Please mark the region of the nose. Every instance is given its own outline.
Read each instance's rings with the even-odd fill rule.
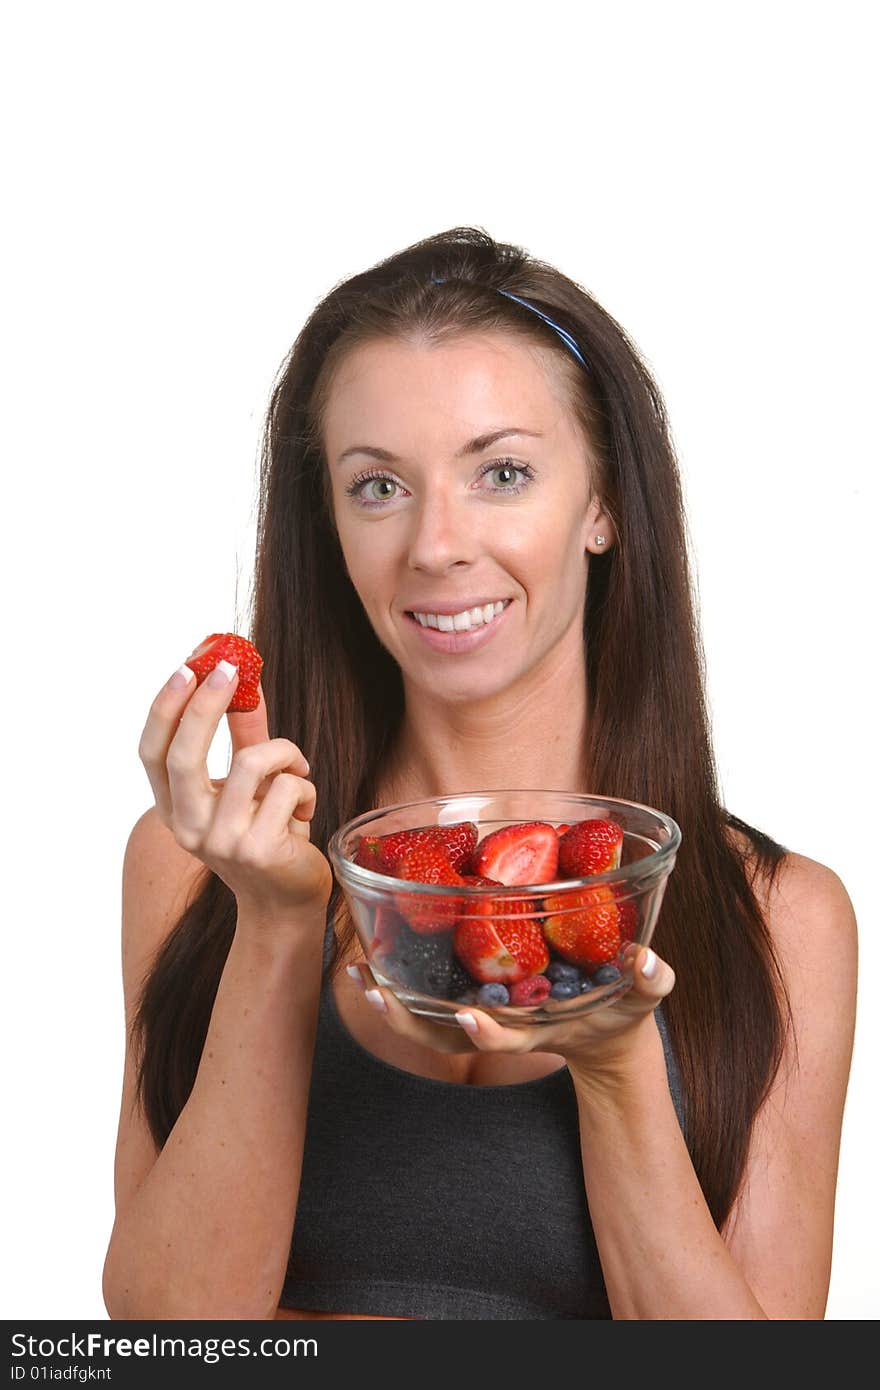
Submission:
[[[412,510],[412,531],[409,547],[410,568],[442,573],[455,563],[470,563],[477,553],[478,539],[475,533],[476,520],[466,498],[455,495],[440,483],[425,493],[419,505]]]

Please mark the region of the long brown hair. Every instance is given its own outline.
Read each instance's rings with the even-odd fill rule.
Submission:
[[[741,1184],[753,1119],[779,1067],[791,1014],[783,979],[755,888],[756,872],[769,888],[787,850],[721,806],[705,702],[703,653],[693,605],[678,466],[659,389],[629,336],[583,287],[517,246],[496,242],[482,230],[465,226],[425,239],[335,287],[311,312],[273,386],[263,438],[251,633],[264,658],[262,677],[272,736],[288,736],[302,748],[313,769],[319,795],[310,838],[323,852],[338,825],[371,807],[404,711],[400,669],[375,635],[347,572],[333,521],[322,425],[335,370],[354,346],[384,337],[437,340],[472,331],[510,332],[553,353],[597,465],[596,488],[616,527],[617,545],[589,562],[584,635],[590,713],[587,751],[592,791],[658,806],[678,821],[684,835],[653,942],[676,972],[676,986],[662,1006],[679,1065],[685,1100],[685,1138],[712,1217],[721,1230]],[[140,1049],[138,1084],[145,1115],[158,1147],[163,1146],[193,1086],[235,923],[235,898],[223,882],[207,870],[202,886],[161,948],[143,987],[132,1033]],[[324,977],[335,974],[355,931],[335,885],[328,912],[341,923]],[[528,299],[572,334],[590,366],[586,372],[543,321],[497,289]]]

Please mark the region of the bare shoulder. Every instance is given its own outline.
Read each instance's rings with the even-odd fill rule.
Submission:
[[[797,960],[814,968],[831,959],[839,966],[848,962],[855,969],[857,953],[857,925],[853,906],[845,885],[833,868],[804,855],[790,851],[785,856],[771,883],[766,873],[753,867],[751,874],[752,885],[776,947],[792,968]],[[731,827],[729,833],[736,846],[748,861],[754,862],[753,847],[745,835]]]

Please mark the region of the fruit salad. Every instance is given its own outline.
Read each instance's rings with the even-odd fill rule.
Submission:
[[[551,1000],[564,1001],[622,978],[618,960],[638,927],[638,910],[622,885],[606,883],[553,893],[553,885],[620,868],[624,830],[612,820],[594,818],[560,826],[538,821],[519,822],[488,833],[481,841],[476,823],[468,821],[360,837],[352,860],[357,864],[392,878],[450,889],[450,893],[418,894],[396,887],[386,906],[377,908],[369,956],[386,976],[417,992],[447,1000],[487,1006],[537,1006]],[[455,886],[494,888],[529,887],[529,895],[455,894]],[[539,885],[546,891],[537,897],[533,889]]]

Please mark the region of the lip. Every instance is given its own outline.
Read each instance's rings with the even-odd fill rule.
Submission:
[[[436,629],[423,627],[409,612],[405,613],[405,621],[415,629],[417,634],[427,645],[435,650],[450,653],[467,653],[483,645],[492,639],[504,623],[513,606],[513,600],[510,600],[504,609],[488,623],[467,631],[442,632]],[[420,610],[416,611],[437,612],[432,609]]]
[[[484,607],[488,604],[507,600],[510,596],[496,594],[482,598],[466,599],[450,602],[435,602],[421,601],[409,605],[405,605],[404,610],[407,614],[414,612],[439,615],[452,615],[479,607]]]

